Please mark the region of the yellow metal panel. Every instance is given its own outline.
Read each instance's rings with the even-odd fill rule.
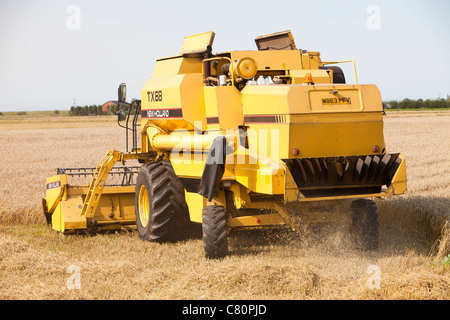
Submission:
[[[148,79],[145,84],[142,90],[141,105],[141,110],[153,109],[170,108],[174,108],[181,107],[181,103],[180,88],[181,84],[184,79],[185,75],[178,75],[174,76],[153,77]],[[162,100],[152,100],[150,92],[157,90],[162,90]]]
[[[301,53],[302,69],[307,70],[319,69],[318,68],[318,67],[323,65],[320,58],[320,53],[318,52],[307,51]]]
[[[290,70],[290,75],[292,79],[292,84],[303,84],[305,80],[306,75],[309,73],[311,74],[314,83],[328,83],[328,84],[332,83],[332,79],[330,75],[326,70]]]
[[[102,193],[103,195],[108,194],[129,193],[134,193],[136,187],[132,186],[105,186]],[[70,198],[70,196],[79,195],[84,195],[87,193],[88,189],[87,187],[83,187],[71,186],[71,187],[67,189],[67,194]]]
[[[295,85],[248,86],[246,86],[242,91],[243,112],[245,116],[249,114],[294,114],[303,113],[322,112],[327,110],[334,113],[349,111],[356,111],[345,109],[331,109],[331,105],[327,104],[322,109],[322,99],[337,97],[346,97],[347,93],[354,103],[358,103],[358,111],[375,111],[382,112],[382,105],[380,91],[373,85],[354,85],[332,84],[305,85],[297,84]],[[337,90],[337,94],[332,94],[333,90]]]
[[[267,71],[274,70],[284,70],[301,69],[301,64],[300,55],[299,51],[293,50],[270,50],[268,51],[234,51],[230,52],[231,58],[233,61],[238,60],[245,57],[249,57],[253,58],[256,62],[259,70]]]
[[[203,87],[203,78],[201,74],[186,74],[184,77],[180,87],[180,91],[183,115],[183,119],[187,122],[191,124],[195,127],[201,130],[206,130],[206,115],[204,102]]]
[[[202,58],[184,58],[181,65],[179,70],[179,74],[200,73],[202,73],[202,62],[201,64]]]
[[[243,115],[240,92],[234,87],[230,86],[218,86],[214,87],[204,87],[205,102],[207,118],[212,119],[218,116],[219,126],[221,130],[232,129],[238,129],[238,126],[243,125]]]
[[[301,55],[302,69],[306,69],[310,70],[311,68],[310,62],[310,58],[308,53],[302,53]]]
[[[65,233],[73,232],[78,229],[85,229],[88,227],[86,218],[81,215],[84,199],[89,189],[87,186],[82,187],[72,186],[68,185],[68,175],[58,175],[47,178],[47,187],[49,188],[46,193],[47,209],[51,209],[62,189],[64,191],[63,195],[57,205],[52,215],[52,228],[58,231]],[[135,220],[134,207],[134,186],[126,186],[124,187],[104,187],[97,209],[92,219],[100,223],[106,222],[113,223],[117,222],[122,223],[126,221],[128,225]]]
[[[273,33],[265,35],[259,36],[255,39],[256,45],[257,43],[258,50],[297,50],[294,40],[294,38],[290,30],[286,30],[281,32]]]
[[[55,175],[57,176],[53,176],[46,179],[46,199],[49,210],[51,208],[61,192],[61,189],[64,189],[68,182],[68,176],[66,175]],[[65,196],[66,195],[63,195],[63,200]]]
[[[63,219],[61,211],[61,203],[59,203],[56,208],[51,217],[51,222],[52,228],[58,231],[64,232],[64,226]]]
[[[310,157],[325,157],[354,155],[375,154],[372,147],[377,144],[380,148],[378,154],[385,148],[383,132],[383,124],[382,120],[364,121],[349,122],[349,118],[335,116],[335,123],[311,123],[306,121],[302,121],[302,117],[297,115],[294,119],[300,123],[290,125],[289,144],[289,157],[293,157],[292,150],[295,148],[299,149],[299,157],[307,158]]]
[[[263,161],[270,162],[279,163],[280,159],[284,159],[289,157],[289,124],[284,124],[256,123],[250,125],[250,127],[246,132],[248,140],[249,148],[256,158]],[[254,160],[250,159],[251,163],[255,163]]]
[[[345,112],[339,113],[339,112],[307,113],[302,113],[291,115],[288,122],[292,125],[295,124],[319,124],[342,123],[346,122],[350,123],[371,122],[382,122],[383,120],[382,111],[378,112]]]
[[[201,65],[202,58],[184,58],[181,56],[175,56],[157,60],[153,72],[152,77],[157,77],[172,76],[181,74],[192,73],[202,73],[202,63]]]
[[[46,183],[47,188],[46,193],[47,211],[54,207],[54,210],[51,217],[52,221],[52,228],[59,231],[64,231],[64,224],[61,211],[61,201],[65,200],[67,196],[66,193],[66,186],[68,182],[68,175],[57,175],[47,178]]]
[[[155,66],[153,71],[152,78],[159,77],[175,75],[178,75],[182,63],[184,59],[181,57],[176,57],[178,58],[167,59],[159,61],[156,62]]]
[[[208,32],[202,33],[185,37],[183,43],[181,51],[181,54],[185,53],[196,52],[206,51],[208,46],[212,46],[214,40],[215,34],[214,32],[210,31]]]
[[[362,194],[349,195],[339,196],[323,196],[319,197],[303,198],[300,192],[300,196],[296,196],[291,198],[286,198],[286,201],[310,202],[316,202],[342,200],[354,199],[369,198],[379,198],[387,196],[392,196],[393,194],[390,190],[390,192],[386,191],[378,193]]]
[[[250,227],[275,226],[286,225],[286,223],[279,214],[265,214],[263,215],[257,215],[237,217],[230,217],[228,220],[228,226],[233,228],[234,227]]]
[[[227,163],[225,167],[224,179],[234,179],[249,189],[254,192],[268,194],[284,194],[285,182],[284,168],[279,163],[271,162],[270,159],[261,159],[262,161],[249,155],[248,150],[240,149],[237,157],[231,156],[227,157],[227,161],[232,158],[234,163]],[[171,158],[171,162],[175,172],[179,176],[186,177],[201,178],[203,173],[206,158],[207,154],[196,153],[192,154],[188,153],[183,157],[178,157],[172,154]]]
[[[207,127],[208,131],[214,130],[218,130],[220,129],[219,120],[219,111],[217,105],[217,98],[216,94],[215,87],[204,87],[205,106],[205,110],[207,121]],[[242,114],[242,109],[241,112]]]
[[[153,77],[148,79],[142,90],[142,106],[143,122],[150,121],[154,122],[168,130],[185,129],[190,130],[194,129],[194,126],[202,130],[206,130],[206,116],[204,103],[203,86],[203,79],[201,73],[193,73],[191,74],[184,74],[175,76],[159,77]],[[181,109],[182,115],[175,117],[169,117],[160,110]],[[152,99],[152,92],[159,92],[159,99]],[[159,110],[159,114],[145,113],[149,110]],[[146,119],[147,115],[153,118]]]
[[[383,132],[383,123],[381,97],[377,88],[371,85],[317,85],[313,86],[303,85],[255,86],[246,87],[243,91],[243,105],[245,125],[249,125],[248,135],[250,147],[260,155],[264,154],[258,144],[265,135],[263,131],[272,132],[279,130],[278,151],[277,157],[268,155],[274,162],[280,159],[293,157],[292,151],[294,147],[300,150],[299,157],[341,156],[350,155],[373,154],[374,144],[379,146],[379,154],[385,147]],[[329,97],[340,96],[349,98],[350,104],[327,104]],[[259,122],[247,123],[247,119],[260,119],[272,119],[270,123]],[[269,142],[261,144],[266,148],[273,151],[272,146]],[[332,90],[338,90],[334,96]]]
[[[382,113],[383,109],[381,94],[378,88],[374,85],[355,85],[354,87],[359,89],[361,93],[363,104],[363,110],[366,112],[377,112]],[[335,88],[339,90],[341,86],[345,85],[335,85]]]
[[[337,93],[332,93],[329,88],[317,89],[309,91],[309,104],[312,112],[334,112],[357,111],[362,111],[363,107],[361,91],[355,88],[344,88],[339,90],[333,91]]]
[[[206,207],[207,203],[207,199],[197,193],[186,192],[185,195],[186,201],[188,205],[189,210],[190,218],[191,221],[201,223],[202,221],[202,211],[204,207]]]
[[[68,187],[67,192],[67,199],[60,203],[52,218],[52,225],[54,229],[66,233],[80,229],[84,229],[88,228],[88,220],[94,222],[96,227],[105,228],[109,228],[106,224],[117,224],[119,229],[121,224],[135,224],[134,201],[134,186],[126,186],[124,187],[105,187],[94,215],[90,219],[86,219],[84,216],[80,216],[85,196],[88,190],[86,187],[81,188],[77,187]]]
[[[229,190],[233,192],[233,193],[234,204],[237,210],[238,209],[245,208],[248,204],[252,203],[248,193],[248,189],[247,189],[242,185],[238,183],[232,183],[229,189]]]
[[[97,210],[93,219],[98,222],[107,222],[112,223],[116,222],[119,223],[125,221],[135,221],[135,208],[134,197],[135,199],[134,187],[132,193],[121,193],[103,194],[101,199]]]
[[[238,182],[252,191],[257,193],[268,194],[284,194],[285,184],[285,174],[283,166],[276,162],[271,162],[270,159],[262,159],[260,160],[251,156],[247,150],[237,149],[241,159],[246,161],[241,164],[236,165],[235,170],[236,181]]]
[[[320,57],[320,53],[318,52],[310,52],[312,51],[308,52],[309,56],[310,65],[310,69],[318,69],[318,67],[322,65]]]
[[[203,155],[199,153],[197,154],[190,154],[183,157],[177,157],[171,156],[171,163],[175,172],[177,176],[201,178],[204,168],[205,163],[201,160]]]
[[[174,156],[174,153],[171,154],[170,160],[174,170],[177,176],[186,177],[197,178],[201,179],[205,165],[205,162],[207,158],[207,153],[200,154],[196,152],[192,154],[187,154],[184,156]],[[223,179],[234,179],[235,173],[235,167],[234,163],[226,164]]]
[[[80,196],[70,197],[65,201],[61,202],[61,216],[60,218],[62,227],[60,231],[65,232],[68,230],[81,229],[87,229],[87,222],[85,217],[80,216],[82,205],[83,207],[83,199],[81,195]]]
[[[400,153],[399,158],[403,160],[402,161],[394,176],[393,176],[391,185],[389,187],[386,192],[388,193],[392,193],[394,195],[399,195],[405,193],[407,189],[406,167],[406,163],[404,158]]]
[[[247,86],[241,91],[242,95],[243,112],[244,116],[248,115],[275,114],[288,114],[289,112],[288,95],[291,91],[292,86],[288,85],[272,85],[268,86]],[[306,94],[303,90],[304,99],[306,102]],[[296,105],[301,105],[301,101],[297,101]]]

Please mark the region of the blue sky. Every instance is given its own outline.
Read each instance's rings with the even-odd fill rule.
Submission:
[[[151,75],[157,58],[179,53],[184,36],[212,30],[216,33],[213,52],[236,50],[256,50],[254,39],[260,35],[291,29],[298,48],[320,52],[323,60],[355,59],[359,83],[377,84],[384,100],[391,100],[445,97],[450,94],[450,1],[444,0],[415,1],[347,0],[285,1],[281,0],[239,1],[230,0],[224,1],[152,1],[134,0],[128,1],[0,0],[0,111],[59,110],[69,109],[76,99],[76,105],[100,104],[116,99],[118,83],[127,82],[128,98],[139,98],[141,87]],[[74,20],[74,11],[68,10],[72,4],[79,9],[79,20]],[[350,80],[352,70],[350,65],[343,68]],[[374,16],[373,6],[379,14]]]

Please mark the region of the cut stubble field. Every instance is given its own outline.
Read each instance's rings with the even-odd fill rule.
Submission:
[[[55,174],[58,167],[94,167],[107,150],[125,150],[124,131],[112,121],[92,118],[30,119],[26,122],[0,122],[1,167],[0,202],[0,299],[285,299],[450,299],[450,267],[443,264],[450,251],[450,112],[387,113],[384,132],[388,151],[404,153],[407,163],[408,190],[406,195],[377,201],[380,217],[380,249],[375,253],[362,252],[353,248],[345,224],[330,225],[316,231],[299,234],[283,232],[246,233],[230,235],[230,255],[222,260],[208,260],[204,258],[202,241],[198,239],[163,245],[141,241],[134,230],[109,234],[64,236],[46,227],[39,200],[45,196],[45,178]],[[74,288],[67,284],[72,274],[66,273],[71,265],[79,268],[81,278],[80,287]],[[374,275],[379,276],[379,282],[373,282]]]

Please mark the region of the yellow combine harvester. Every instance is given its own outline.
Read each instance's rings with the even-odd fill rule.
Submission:
[[[297,49],[290,31],[286,31],[255,38],[258,51],[232,51],[212,54],[213,31],[184,38],[180,54],[157,60],[152,76],[143,86],[141,99],[129,104],[125,98],[126,88],[123,83],[119,88],[119,102],[126,108],[118,114],[120,123],[127,131],[127,152],[109,151],[96,168],[59,169],[56,176],[48,178],[46,198],[42,202],[47,221],[55,229],[64,233],[116,229],[135,224],[141,239],[161,242],[182,240],[202,232],[205,254],[209,258],[225,257],[228,252],[228,233],[232,230],[260,228],[289,227],[296,229],[303,224],[346,219],[350,224],[354,240],[364,249],[376,249],[378,245],[378,215],[376,205],[369,198],[403,194],[406,189],[405,159],[399,153],[387,153],[383,133],[383,111],[380,93],[375,85],[346,84],[343,72],[336,64],[350,61],[321,61],[320,53]],[[88,175],[91,183],[78,186],[69,180]],[[113,166],[130,160],[139,160],[140,167]],[[133,145],[128,153],[128,134],[131,130]],[[119,177],[114,184],[111,176]],[[345,210],[333,210],[339,206]]]

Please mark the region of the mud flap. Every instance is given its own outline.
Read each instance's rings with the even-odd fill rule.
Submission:
[[[211,201],[216,191],[225,171],[225,167],[226,155],[233,152],[232,148],[228,145],[226,136],[217,136],[214,140],[209,151],[205,166],[202,175],[201,181],[199,187],[198,193],[208,199],[208,201]]]

